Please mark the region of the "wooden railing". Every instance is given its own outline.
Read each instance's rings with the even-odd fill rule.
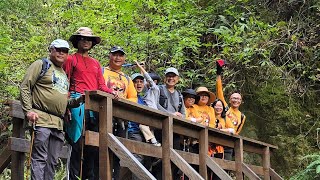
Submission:
[[[163,179],[172,179],[171,165],[173,163],[187,176],[191,179],[208,179],[207,174],[207,167],[217,175],[221,179],[232,179],[225,170],[235,171],[236,179],[243,179],[244,175],[251,179],[282,179],[270,166],[270,153],[277,148],[276,146],[255,140],[236,135],[231,135],[181,118],[125,100],[113,100],[109,94],[99,91],[90,91],[85,93],[85,109],[99,112],[99,134],[92,132],[86,132],[86,143],[95,146],[99,146],[99,167],[100,179],[112,179],[113,153],[117,156],[125,167],[129,168],[132,172],[141,179],[156,179],[131,153],[134,153],[162,159],[162,175]],[[10,107],[10,114],[13,119],[13,137],[9,137],[9,143],[0,156],[0,173],[11,162],[12,179],[23,179],[24,161],[24,153],[29,151],[30,142],[24,138],[25,134],[22,125],[24,117],[19,101],[12,101],[8,104]],[[162,147],[157,147],[150,144],[131,140],[115,136],[112,132],[112,118],[120,118],[124,120],[136,122],[162,130]],[[195,138],[199,140],[199,154],[181,151],[173,148],[173,133]],[[209,142],[233,148],[235,152],[235,161],[230,161],[207,156]],[[244,163],[244,151],[259,154],[262,158],[262,164],[258,166]],[[67,148],[64,147],[61,156],[63,158],[67,156]],[[191,164],[199,165],[199,172],[193,169]]]

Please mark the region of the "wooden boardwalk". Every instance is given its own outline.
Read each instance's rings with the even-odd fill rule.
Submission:
[[[85,132],[86,145],[99,146],[99,167],[100,179],[112,180],[112,157],[114,153],[123,163],[122,166],[128,167],[137,176],[141,179],[156,179],[144,166],[135,159],[132,153],[134,153],[162,159],[162,178],[168,180],[172,179],[171,167],[173,163],[185,174],[191,179],[208,179],[207,174],[207,168],[214,172],[222,180],[232,179],[225,170],[235,171],[236,179],[242,180],[245,175],[250,179],[263,179],[267,180],[272,179],[283,179],[271,168],[270,159],[270,155],[277,147],[270,144],[237,135],[233,135],[211,128],[156,110],[125,100],[113,100],[111,95],[100,91],[89,91],[85,93],[85,109],[99,112],[99,133],[91,132]],[[30,142],[25,139],[25,133],[23,127],[24,114],[18,101],[11,101],[7,103],[10,107],[10,114],[13,124],[13,133],[9,140],[8,144],[0,155],[0,174],[11,162],[12,180],[22,180],[23,178],[25,155],[29,150]],[[112,132],[112,120],[114,117],[147,125],[162,130],[162,147],[157,147],[147,143],[135,141],[115,136]],[[195,138],[199,140],[199,154],[181,151],[173,148],[173,133]],[[209,142],[227,147],[234,148],[235,154],[235,161],[230,161],[207,156]],[[244,152],[248,152],[260,155],[262,159],[261,165],[253,165],[244,163]],[[64,147],[61,153],[61,158],[66,158],[68,149]],[[190,164],[199,165],[199,172],[193,169]]]

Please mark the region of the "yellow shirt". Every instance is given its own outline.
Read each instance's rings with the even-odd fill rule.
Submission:
[[[106,84],[106,86],[112,89],[117,92],[120,98],[128,99],[128,100],[133,102],[137,102],[138,98],[137,97],[137,92],[135,88],[134,87],[132,80],[122,72],[115,72],[109,69],[109,67],[105,67],[104,70],[103,76],[105,80]]]
[[[193,118],[198,118],[200,117],[204,120],[201,123],[201,124],[206,125],[206,119],[209,123],[209,127],[215,128],[215,119],[216,121],[214,109],[210,106],[204,105],[205,106],[200,106],[195,104],[194,106],[193,104],[193,108],[190,109],[190,113],[192,113],[195,117]]]
[[[243,126],[246,119],[245,115],[244,117],[241,121],[241,112],[237,109],[230,107],[226,114],[226,123],[225,128],[233,128],[235,133],[235,134],[239,134],[241,131]],[[217,76],[216,83],[216,92],[217,98],[219,98],[224,104],[226,108],[228,106],[226,101],[225,100],[223,93],[222,83],[221,76]]]
[[[198,112],[194,112],[196,111],[192,109],[194,109],[193,104],[192,106],[188,108],[187,107],[185,111],[186,113],[186,117],[185,115],[186,119],[191,120],[191,118],[195,118],[200,116],[196,113]]]
[[[235,133],[235,134],[239,134],[241,131],[243,126],[246,119],[245,117],[245,115],[241,121],[241,113],[238,109],[230,108],[229,109],[226,114],[226,128],[233,128]]]
[[[219,120],[219,124],[221,125],[221,129],[224,129],[226,125],[226,122],[224,118],[221,117],[217,118],[217,117],[215,118]]]

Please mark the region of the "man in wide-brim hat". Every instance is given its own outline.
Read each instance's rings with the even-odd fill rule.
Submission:
[[[101,42],[101,38],[98,36],[94,35],[92,30],[90,28],[86,27],[81,27],[74,33],[76,34],[71,35],[71,37],[69,39],[70,42],[72,42],[73,46],[78,49],[78,42],[81,40],[88,40],[92,41],[92,47]]]
[[[77,50],[77,52],[69,56],[63,67],[70,81],[70,97],[76,98],[83,95],[85,90],[99,90],[113,94],[117,97],[113,90],[107,87],[104,80],[101,69],[100,62],[89,55],[89,51],[92,47],[101,42],[101,38],[94,35],[91,29],[87,27],[80,27],[69,39]],[[85,179],[99,179],[99,164],[98,157],[99,151],[97,147],[82,146],[81,140],[82,142],[81,135],[83,130],[84,118],[86,125],[84,129],[98,132],[99,122],[98,115],[92,112],[85,111],[83,104],[77,108],[73,108],[70,110],[72,115],[72,120],[65,125],[66,137],[72,148],[70,163],[69,178],[70,180]],[[83,169],[84,169],[83,173],[81,172],[82,160],[83,159]],[[84,157],[81,157],[82,153]]]

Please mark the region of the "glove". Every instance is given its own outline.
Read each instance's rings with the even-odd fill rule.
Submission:
[[[216,70],[217,75],[221,75],[223,71],[223,67],[226,65],[226,61],[222,59],[220,59],[216,61],[217,72]]]

